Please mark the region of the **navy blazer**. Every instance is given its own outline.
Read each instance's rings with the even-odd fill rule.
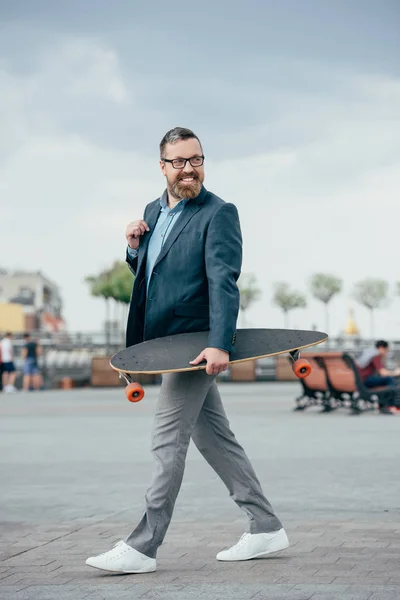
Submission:
[[[141,237],[137,257],[133,260],[126,253],[126,260],[135,276],[127,325],[126,345],[130,346],[151,339],[185,332],[209,331],[208,346],[219,348],[231,353],[233,349],[240,299],[237,285],[242,263],[242,236],[237,208],[208,191],[202,186],[199,196],[187,203],[182,214],[172,228],[157,258],[146,293],[145,269],[148,243],[161,209],[159,198],[146,206],[143,218],[151,230]]]

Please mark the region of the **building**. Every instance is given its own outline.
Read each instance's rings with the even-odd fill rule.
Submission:
[[[23,331],[50,332],[65,331],[65,323],[62,317],[62,302],[59,287],[40,272],[17,271],[11,272],[0,270],[0,331],[11,331],[15,333]]]

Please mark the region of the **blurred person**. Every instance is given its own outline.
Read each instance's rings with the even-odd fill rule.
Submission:
[[[32,338],[30,333],[24,334],[25,343],[22,352],[22,357],[24,361],[23,376],[23,391],[29,391],[32,387],[36,390],[40,389],[42,381],[38,364],[38,358],[42,352],[40,344]]]
[[[12,342],[12,332],[7,332],[5,336],[0,343],[1,347],[2,373],[2,380],[3,388],[4,392],[8,393],[16,391],[15,385],[16,374],[16,370],[14,362],[14,354]]]
[[[373,347],[366,348],[357,359],[356,363],[360,372],[360,376],[365,386],[369,388],[384,387],[391,387],[395,391],[398,386],[395,377],[400,376],[400,368],[390,371],[385,367],[385,363],[389,350],[389,345],[387,341],[383,340],[378,340]],[[391,412],[389,407],[380,406],[380,412]]]
[[[207,369],[178,373],[164,374],[155,413],[152,437],[152,450],[157,466],[153,480],[145,496],[145,509],[141,520],[127,538],[118,542],[110,551],[87,559],[86,564],[103,570],[122,573],[140,573],[156,571],[156,555],[168,529],[182,481],[188,447],[191,438],[199,451],[225,484],[233,500],[248,515],[248,528],[237,544],[217,554],[217,561],[239,561],[270,556],[287,548],[289,543],[286,533],[264,494],[250,461],[231,430],[215,380],[218,374],[227,368],[230,354],[234,349],[239,302],[238,280],[242,261],[242,238],[237,208],[204,188],[204,154],[199,138],[189,129],[175,128],[166,134],[160,144],[160,168],[166,180],[166,188],[161,197],[147,205],[142,219],[129,223],[125,233],[128,245],[126,259],[135,277],[127,328],[127,346],[158,337],[187,332],[208,331],[208,346],[189,364],[196,365],[205,360]]]

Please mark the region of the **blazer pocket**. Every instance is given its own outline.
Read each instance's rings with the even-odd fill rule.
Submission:
[[[181,304],[176,304],[174,310],[174,315],[181,316],[197,318],[209,318],[209,305],[199,304]]]
[[[182,230],[179,235],[180,236],[178,237],[183,236],[186,238],[187,236],[191,236],[196,239],[201,239],[203,236],[203,232],[201,231],[195,230],[197,231],[193,231],[189,229],[190,230]]]

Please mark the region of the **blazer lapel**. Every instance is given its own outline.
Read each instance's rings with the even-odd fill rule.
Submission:
[[[171,247],[176,240],[180,233],[189,222],[194,215],[200,210],[201,206],[200,204],[190,202],[185,206],[181,215],[178,220],[173,227],[164,244],[159,254],[155,263],[154,268],[164,257],[168,252]]]

